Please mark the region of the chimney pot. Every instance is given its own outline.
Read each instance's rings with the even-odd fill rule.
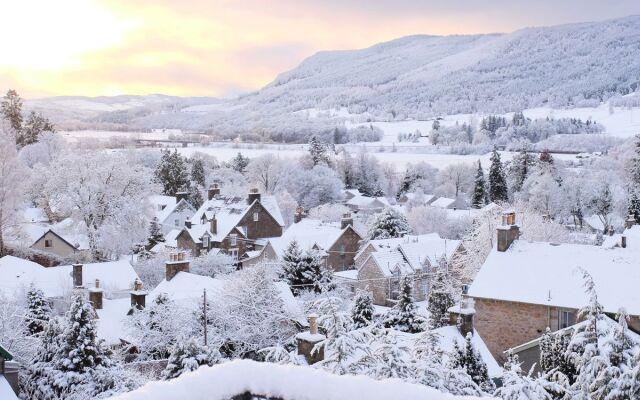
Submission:
[[[78,263],[72,265],[72,271],[73,283],[74,287],[79,288],[83,287],[83,265]]]
[[[213,200],[211,199],[215,198],[220,195],[220,188],[218,184],[217,183],[213,183],[209,188],[207,192],[207,196],[208,200]]]
[[[182,200],[187,200],[188,196],[188,192],[184,191],[180,191],[175,194],[176,199],[176,203],[180,202]]]
[[[625,228],[629,229],[630,228],[635,225],[636,222],[633,214],[629,214],[625,222]]]
[[[623,235],[621,238],[621,246],[622,248],[626,248],[627,246],[627,237]]]
[[[304,216],[304,209],[302,206],[298,206],[297,208],[296,206],[294,217],[294,223],[297,223],[301,221]]]
[[[250,204],[257,200],[259,203],[261,200],[261,194],[260,194],[258,189],[257,188],[254,188],[250,189],[247,199],[247,203]]]
[[[217,235],[217,220],[215,215],[215,213],[209,222],[210,224],[210,232],[215,235],[216,233]]]
[[[94,309],[99,310],[103,308],[103,289],[99,288],[99,286],[96,286],[96,288],[89,289],[89,300],[92,305]],[[96,281],[96,284],[99,285],[98,281]]]
[[[189,261],[185,259],[184,252],[180,252],[171,256],[169,260],[165,265],[165,278],[168,282],[180,272],[189,272],[190,268]]]
[[[323,360],[324,358],[324,346],[320,345],[318,349],[316,346],[327,338],[323,335],[318,333],[317,322],[318,314],[311,314],[308,316],[309,326],[309,332],[305,332],[301,333],[296,336],[297,347],[299,355],[303,355],[310,365]]]
[[[188,216],[185,220],[185,226],[187,229],[191,229],[192,228],[192,224],[190,219]]]
[[[353,219],[351,215],[351,213],[344,213],[341,220],[341,229],[345,229],[346,228],[350,225],[353,225]]]

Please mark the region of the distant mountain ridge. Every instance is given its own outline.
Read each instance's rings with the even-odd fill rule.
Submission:
[[[229,100],[175,98],[165,101],[148,101],[145,106],[99,112],[83,118],[87,124],[125,124],[139,128],[168,127],[209,130],[229,136],[259,132],[261,136],[286,135],[332,129],[342,123],[334,119],[304,115],[301,110],[347,108],[351,114],[361,114],[378,119],[420,119],[446,114],[482,112],[505,112],[545,105],[560,107],[593,105],[614,96],[619,96],[638,90],[640,77],[640,16],[632,16],[614,20],[524,29],[506,34],[436,36],[418,35],[405,37],[357,50],[320,52],[306,59],[296,68],[279,74],[274,81],[258,91]]]

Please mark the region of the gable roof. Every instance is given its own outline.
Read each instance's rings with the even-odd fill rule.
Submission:
[[[356,195],[345,202],[346,204],[360,208],[375,208],[389,206],[391,205],[385,197],[370,197],[362,195]]]
[[[440,197],[430,203],[431,206],[441,208],[447,208],[453,205],[456,201],[455,199],[448,198],[444,197]]]
[[[0,291],[13,295],[17,291],[26,289],[32,284],[43,291],[47,297],[59,297],[73,289],[72,275],[73,265],[66,265],[46,268],[34,262],[11,256],[5,256],[0,259]],[[124,260],[119,261],[83,264],[83,287],[93,287],[96,279],[101,280],[101,286],[108,290],[120,291],[130,289],[137,276],[130,263]]]
[[[164,223],[171,214],[175,211],[179,211],[186,209],[193,213],[197,210],[193,207],[190,203],[184,199],[177,201],[177,198],[173,196],[159,195],[153,195],[155,196],[150,196],[149,201],[153,204],[154,210],[154,214],[160,223]],[[159,206],[162,206],[162,209],[159,209]]]
[[[625,307],[631,315],[640,315],[640,263],[640,234],[638,239],[630,239],[627,248],[606,249],[598,246],[575,244],[554,244],[543,242],[514,241],[506,252],[499,252],[494,248],[490,253],[477,275],[469,290],[469,295],[475,297],[579,309],[589,302],[583,287],[583,278],[578,268],[582,268],[590,274],[595,282],[598,299],[606,312],[616,313],[620,307]]]
[[[362,237],[357,231],[350,226],[343,229],[341,227],[341,223],[337,222],[324,222],[318,219],[303,218],[300,222],[293,224],[284,231],[282,237],[268,238],[277,254],[280,258],[286,249],[293,240],[296,240],[302,250],[307,250],[316,247],[322,250],[327,250],[349,229],[353,229],[356,234]]]

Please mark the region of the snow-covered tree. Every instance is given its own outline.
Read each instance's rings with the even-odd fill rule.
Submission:
[[[368,235],[369,239],[379,239],[396,238],[411,233],[411,228],[405,216],[394,209],[390,208],[386,208],[381,212],[375,215],[369,225]]]
[[[188,168],[186,159],[175,150],[172,153],[170,150],[162,151],[162,155],[160,161],[155,170],[155,177],[162,187],[162,192],[167,195],[174,196],[181,191],[187,190],[190,185]]]
[[[603,183],[591,199],[589,204],[594,213],[598,216],[604,227],[606,233],[611,225],[611,214],[613,210],[613,201],[611,189],[608,183]]]
[[[508,191],[505,176],[499,154],[496,149],[494,149],[491,158],[491,163],[488,181],[490,200],[496,202],[508,201]]]
[[[172,347],[170,356],[166,367],[162,373],[162,378],[166,380],[176,378],[184,373],[193,371],[204,365],[212,366],[218,362],[221,357],[218,351],[207,347],[198,343],[194,338],[180,338]]]
[[[31,362],[25,365],[26,372],[21,379],[21,386],[26,398],[34,400],[42,400],[57,399],[58,397],[54,387],[55,373],[54,361],[61,344],[62,333],[64,328],[61,320],[57,318],[52,318],[48,322],[43,333],[41,342],[36,351],[36,353]]]
[[[229,167],[234,170],[240,173],[245,173],[246,169],[250,162],[250,158],[243,156],[239,151],[237,155],[237,156],[232,159],[229,163]]]
[[[15,90],[8,90],[0,104],[0,113],[5,121],[7,121],[11,132],[5,132],[13,135],[12,140],[14,137],[17,144],[22,128],[23,119],[22,112],[22,100]]]
[[[269,194],[273,194],[279,191],[282,185],[282,181],[285,177],[286,163],[281,160],[272,154],[268,153],[259,157],[252,158],[247,168],[247,176],[250,182],[254,182],[258,185],[260,190],[264,193]]]
[[[493,382],[489,379],[487,367],[478,351],[473,347],[472,340],[472,335],[470,332],[466,335],[464,348],[460,347],[457,342],[454,342],[454,349],[451,355],[450,362],[452,368],[464,370],[473,380],[477,384],[486,392],[491,392],[493,389]]]
[[[27,292],[27,304],[28,312],[27,316],[28,324],[28,330],[31,335],[39,334],[45,329],[51,314],[51,308],[42,290],[37,288],[32,285]]]
[[[354,186],[363,194],[367,196],[375,197],[384,195],[383,187],[386,185],[386,179],[377,158],[367,153],[366,148],[362,148],[354,162],[355,168]]]
[[[292,293],[297,294],[301,289],[300,285],[307,283],[302,268],[302,263],[303,253],[298,244],[294,239],[285,250],[282,257],[283,264],[282,271],[282,277],[291,287]]]
[[[529,153],[526,148],[523,148],[512,160],[509,167],[508,174],[510,183],[509,188],[514,192],[520,191],[530,171],[535,160]]]
[[[20,213],[19,208],[24,198],[24,183],[26,175],[23,167],[18,158],[15,146],[12,140],[0,132],[0,256],[5,255],[6,251],[5,244],[5,236],[9,230],[14,228],[17,222],[16,218]]]
[[[370,291],[362,290],[358,290],[355,297],[351,313],[351,317],[353,321],[353,328],[358,329],[371,325],[373,318],[373,314],[374,312],[372,295]]]
[[[414,303],[412,291],[413,280],[409,277],[402,278],[400,297],[398,301],[385,317],[384,323],[385,327],[392,328],[403,332],[416,333],[424,331],[427,320],[418,314],[417,307]]]
[[[433,326],[433,327],[438,328],[449,324],[449,314],[448,309],[455,305],[454,287],[451,281],[451,278],[445,266],[441,265],[435,267],[434,274],[428,297],[428,309]]]
[[[342,199],[342,195],[341,190],[343,186],[342,182],[333,169],[323,165],[317,165],[311,169],[297,168],[293,168],[289,170],[284,182],[286,190],[294,197],[298,204],[306,209],[310,209],[319,205],[329,203],[335,203]]]
[[[0,292],[0,342],[4,348],[12,354],[18,362],[24,365],[28,364],[40,342],[42,334],[38,335],[32,335],[28,334],[30,320],[24,316],[28,316],[28,311],[25,307],[22,300],[13,295],[10,297]]]
[[[24,122],[18,145],[22,147],[28,145],[33,144],[38,142],[42,133],[45,132],[55,132],[55,127],[48,119],[33,111],[31,111]]]
[[[160,223],[158,221],[157,217],[153,217],[149,224],[149,235],[147,241],[147,245],[149,249],[156,245],[157,243],[164,242],[165,240]]]
[[[191,169],[190,178],[193,183],[200,187],[204,187],[206,183],[206,179],[204,165],[204,160],[200,158],[193,158],[190,160],[191,164]]]
[[[628,216],[633,217],[636,224],[640,224],[640,199],[637,194],[636,190],[630,190],[628,206]]]
[[[328,164],[329,160],[328,158],[326,145],[322,143],[318,140],[316,136],[312,136],[309,142],[309,153],[314,166],[324,163],[324,164]]]
[[[505,371],[503,375],[503,385],[495,391],[494,395],[504,400],[553,400],[553,397],[547,391],[543,384],[529,375],[523,375],[517,355],[509,353],[505,365]]]
[[[482,166],[480,161],[478,161],[478,167],[475,179],[473,196],[472,197],[472,204],[474,208],[482,208],[487,202],[486,184],[483,171]]]

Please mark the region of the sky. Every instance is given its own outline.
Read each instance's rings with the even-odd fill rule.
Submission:
[[[539,0],[535,1],[503,0],[152,0],[0,0],[0,92],[13,88],[26,98],[66,95],[100,96],[105,95],[158,93],[183,96],[230,96],[258,89],[273,80],[277,74],[290,69],[318,51],[363,48],[377,43],[412,34],[431,34],[438,35],[509,32],[525,27],[600,20],[640,14],[640,0]]]

